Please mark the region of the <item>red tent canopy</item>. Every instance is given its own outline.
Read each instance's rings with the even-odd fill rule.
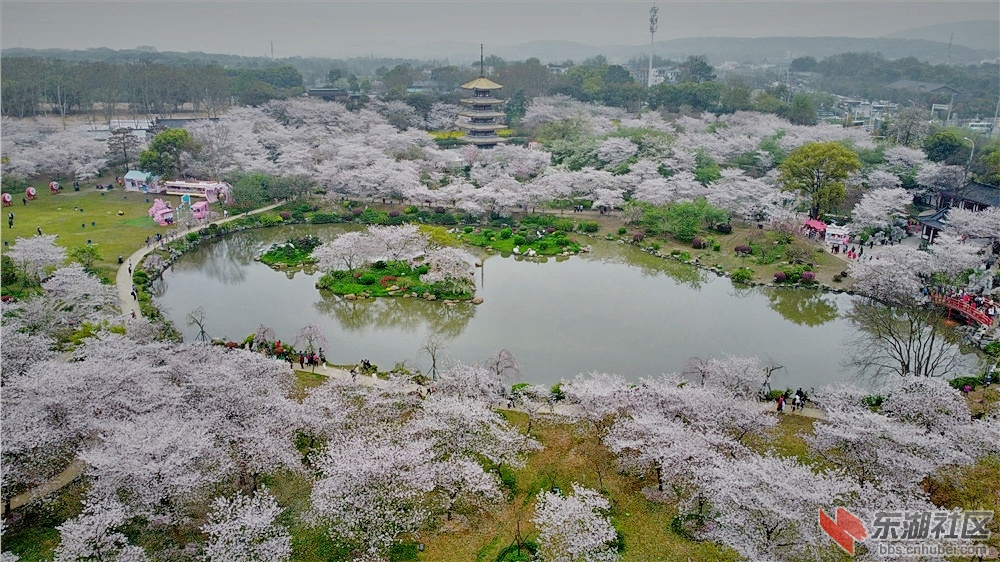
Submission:
[[[825,232],[827,225],[821,221],[814,219],[809,219],[805,221],[805,226],[811,228],[820,232]]]

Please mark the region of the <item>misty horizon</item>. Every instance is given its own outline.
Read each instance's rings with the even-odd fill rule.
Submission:
[[[251,56],[272,56],[279,57],[416,57],[421,47],[486,43],[486,50],[536,41],[570,41],[597,46],[641,45],[649,43],[649,2],[617,1],[578,2],[568,1],[525,2],[476,0],[465,2],[226,2],[2,2],[3,48],[65,49],[153,47],[162,51],[194,51]],[[1000,19],[1000,6],[995,2],[703,2],[660,2],[656,41],[703,37],[881,37],[919,26]]]

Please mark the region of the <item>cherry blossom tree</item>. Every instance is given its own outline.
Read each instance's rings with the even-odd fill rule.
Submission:
[[[930,248],[931,252],[930,267],[930,272],[944,274],[950,278],[954,278],[978,266],[981,262],[981,258],[978,254],[980,248],[972,244],[967,244],[959,237],[942,231],[935,238],[935,242]]]
[[[314,324],[310,324],[298,330],[295,337],[295,346],[303,345],[303,349],[309,352],[315,351],[317,347],[321,348],[328,343],[322,327]]]
[[[638,153],[639,147],[631,140],[627,138],[613,137],[602,142],[599,146],[597,152],[598,158],[604,163],[606,167],[615,168],[624,164]]]
[[[62,264],[66,258],[66,250],[55,243],[56,235],[42,235],[29,238],[18,237],[15,242],[6,253],[21,273],[24,282],[30,284],[38,284],[48,271]]]
[[[926,432],[944,435],[961,435],[972,419],[967,400],[957,389],[952,388],[948,382],[940,378],[910,376],[894,380],[884,392],[886,397],[881,407],[881,412],[891,418],[920,427]]]
[[[227,460],[213,443],[210,431],[202,421],[183,420],[160,413],[143,416],[123,423],[110,425],[101,441],[81,452],[79,457],[87,463],[86,473],[93,478],[91,492],[103,495],[123,494],[137,513],[167,517],[170,522],[177,516],[182,504],[197,499],[210,485],[221,481],[229,469]]]
[[[610,503],[597,492],[573,482],[573,493],[565,496],[557,492],[547,491],[539,494],[533,520],[539,531],[539,554],[542,560],[554,562],[612,562],[620,558],[614,544],[618,534],[608,518]]]
[[[951,437],[927,432],[919,426],[891,419],[865,409],[830,411],[826,421],[815,424],[813,435],[805,437],[807,443],[828,464],[842,470],[845,475],[860,485],[867,484],[882,490],[916,498],[926,498],[926,493],[919,485],[924,478],[933,474],[941,467],[953,464],[965,464],[971,460],[968,456],[953,445]]]
[[[210,536],[205,548],[205,560],[213,562],[281,562],[291,559],[291,542],[287,529],[275,524],[275,520],[282,510],[268,490],[264,488],[255,492],[251,497],[238,494],[232,498],[218,497],[212,503],[208,522],[201,529]]]
[[[428,469],[430,444],[425,441],[401,441],[384,432],[369,431],[334,435],[323,452],[314,458],[313,463],[320,475],[311,492],[312,509],[318,521],[327,527],[329,535],[334,541],[354,549],[358,557],[365,559],[382,559],[401,534],[416,531],[428,521],[432,513],[421,500],[435,488],[435,473]]]
[[[120,530],[131,518],[126,507],[115,498],[108,498],[96,500],[88,496],[82,512],[78,517],[68,520],[58,527],[60,534],[60,543],[55,552],[55,561],[60,562],[76,562],[86,560],[99,560],[113,562],[142,562],[148,559],[143,549],[130,544],[128,539]]]
[[[506,390],[502,382],[490,368],[481,365],[456,363],[441,371],[436,387],[438,392],[449,395],[489,404],[496,404],[502,401],[506,394]]]
[[[900,187],[875,189],[865,192],[861,199],[854,208],[852,212],[852,224],[859,229],[870,227],[878,229],[888,228],[896,217],[905,215],[906,208],[913,202],[913,195]]]
[[[318,267],[325,270],[342,270],[353,271],[370,260],[375,251],[371,238],[365,232],[348,232],[341,235],[331,242],[324,243],[314,249],[313,256],[317,261]]]
[[[756,399],[761,390],[768,381],[773,370],[764,365],[757,357],[752,357],[725,355],[720,358],[710,357],[705,360],[695,358],[689,364],[689,372],[695,375],[703,386],[709,387],[730,397],[747,400]]]
[[[930,193],[953,190],[959,188],[965,174],[965,169],[961,166],[954,166],[933,162],[928,162],[922,166],[915,176],[916,183],[923,187]]]
[[[427,240],[419,231],[417,225],[409,224],[410,225],[387,226],[369,226],[368,233],[372,239],[372,243],[380,257],[387,261],[397,261],[415,258],[425,253],[427,245]]]
[[[734,449],[737,445],[713,430],[702,432],[676,419],[667,418],[658,412],[645,411],[629,417],[619,418],[612,426],[603,440],[608,449],[618,457],[621,468],[636,475],[644,475],[651,467],[656,475],[656,492],[662,494],[668,487],[676,499],[687,497],[695,489],[703,472],[721,457],[723,451]]]
[[[419,278],[422,282],[430,284],[444,284],[453,292],[466,292],[475,288],[474,271],[471,264],[475,260],[471,255],[460,249],[452,247],[442,247],[431,251],[427,255],[426,262],[430,270]]]
[[[725,461],[710,469],[706,479],[709,483],[701,491],[702,495],[688,502],[688,510],[699,518],[704,517],[704,523],[695,530],[697,536],[725,544],[751,560],[798,560],[815,558],[822,551],[825,535],[815,520],[819,509],[829,510],[848,501],[856,489],[850,482],[831,472],[820,472],[791,458],[751,455],[750,457]],[[695,504],[703,499],[709,507],[707,513]]]
[[[997,239],[1000,235],[1000,207],[992,207],[979,211],[972,211],[958,207],[948,209],[947,220],[948,225],[954,229],[957,234],[973,238]]]
[[[930,256],[925,252],[918,252],[901,245],[885,247],[879,253],[876,259],[855,261],[850,264],[849,269],[851,276],[857,280],[856,285],[862,293],[883,301],[898,303],[912,303],[924,285],[924,277],[930,274]]]

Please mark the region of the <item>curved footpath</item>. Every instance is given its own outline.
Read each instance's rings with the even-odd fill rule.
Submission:
[[[132,275],[129,269],[134,269],[145,256],[159,248],[156,244],[152,244],[149,246],[140,248],[124,259],[116,275],[116,285],[122,314],[128,317],[134,313],[138,318],[142,314],[137,302],[131,295],[133,284]],[[196,232],[206,227],[210,224],[222,224],[236,220],[240,218],[268,211],[284,203],[275,203],[246,213],[234,215],[197,226],[177,233],[176,237],[182,237],[192,232]]]

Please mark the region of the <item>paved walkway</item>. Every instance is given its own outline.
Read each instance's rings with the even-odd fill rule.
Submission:
[[[152,244],[148,247],[141,247],[126,258],[116,274],[116,285],[122,313],[126,317],[134,313],[138,317],[142,315],[137,300],[132,298],[131,293],[133,285],[131,270],[138,266],[143,257],[160,248],[157,244]],[[245,213],[236,215],[202,224],[180,232],[175,237],[182,237],[191,232],[196,232],[210,224],[222,224],[236,220],[240,218],[271,210],[284,203],[276,203]]]

